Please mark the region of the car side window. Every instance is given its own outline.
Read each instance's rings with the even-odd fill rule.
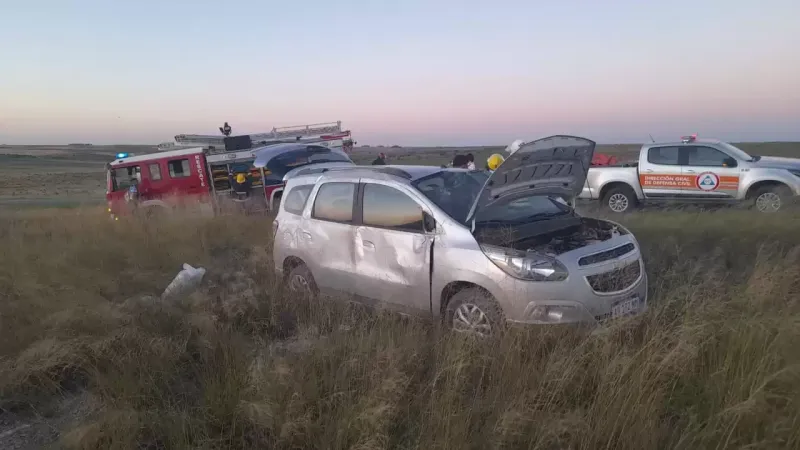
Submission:
[[[648,151],[648,162],[652,164],[663,165],[679,165],[679,147],[651,147]]]
[[[300,185],[302,186],[297,186],[291,189],[286,197],[282,202],[284,210],[289,213],[297,215],[301,215],[307,202],[309,195],[313,189],[313,185]]]
[[[354,195],[357,187],[354,183],[340,182],[330,182],[321,185],[314,201],[312,217],[316,219],[345,223],[351,223],[353,219],[353,215]]]
[[[378,184],[366,184],[364,188],[363,201],[363,225],[391,229],[395,230],[420,233],[424,232],[423,223],[423,212],[419,204],[404,193],[394,188]]]
[[[692,146],[686,148],[687,156],[687,165],[692,166],[719,167],[726,167],[731,162],[732,158],[725,153],[714,148],[702,146]]]

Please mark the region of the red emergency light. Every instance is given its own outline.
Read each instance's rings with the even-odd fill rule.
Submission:
[[[689,136],[682,136],[681,139],[683,143],[694,142],[697,138],[697,134],[695,133]]]

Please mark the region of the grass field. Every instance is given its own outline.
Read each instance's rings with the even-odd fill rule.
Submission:
[[[120,148],[0,148],[0,422],[0,448],[128,449],[320,448],[389,449],[533,448],[548,449],[744,448],[753,449],[800,448],[800,232],[800,214],[756,215],[746,210],[691,213],[652,211],[622,217],[642,244],[650,283],[650,311],[592,333],[583,330],[554,328],[515,330],[485,343],[446,333],[433,323],[360,310],[331,301],[314,303],[287,295],[273,276],[268,218],[200,219],[175,216],[154,223],[112,222],[92,205],[103,200],[103,166]],[[457,152],[473,151],[477,162],[501,148],[369,149],[355,150],[356,163],[368,163],[378,151],[386,151],[394,164],[444,164]],[[209,269],[201,291],[174,304],[156,299],[184,262]],[[744,149],[761,155],[800,156],[800,143],[742,144]],[[632,158],[637,146],[603,146],[597,151]]]
[[[368,449],[603,448],[626,449],[667,448],[800,448],[800,276],[800,215],[755,216],[746,212],[634,214],[622,220],[634,230],[643,247],[651,288],[649,313],[592,334],[574,329],[531,329],[512,332],[485,343],[442,332],[435,324],[353,309],[331,302],[310,303],[286,295],[272,276],[269,225],[260,219],[189,221],[177,216],[156,224],[112,223],[92,210],[76,209],[54,214],[24,214],[0,219],[0,385],[0,448],[37,448],[43,445],[87,449],[160,448],[349,448]],[[164,303],[146,296],[159,294],[185,261],[208,268],[208,277],[201,291],[177,303]]]

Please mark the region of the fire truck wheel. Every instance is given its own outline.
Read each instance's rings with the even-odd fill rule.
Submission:
[[[163,207],[157,206],[152,206],[145,208],[143,212],[144,218],[149,220],[162,218],[166,215],[167,211]]]

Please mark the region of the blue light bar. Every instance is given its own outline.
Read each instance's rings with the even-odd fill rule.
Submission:
[[[117,159],[122,159],[127,157],[130,155],[127,153],[117,153],[116,156]]]

